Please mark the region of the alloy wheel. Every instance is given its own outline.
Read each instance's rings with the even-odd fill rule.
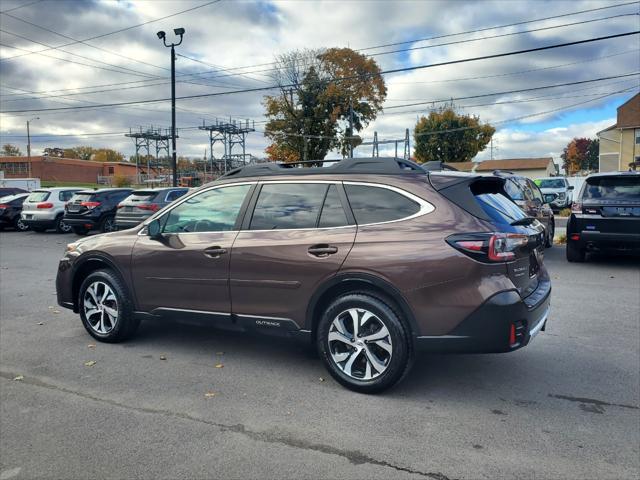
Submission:
[[[328,335],[329,352],[333,361],[343,373],[356,380],[371,380],[379,376],[386,371],[391,361],[393,351],[390,333],[383,321],[373,313],[365,309],[357,308],[350,308],[336,316],[331,325]]]
[[[68,233],[72,231],[72,227],[68,224],[63,221],[60,221],[60,231],[64,233]]]
[[[90,284],[86,290],[84,295],[83,302],[84,313],[88,324],[95,332],[102,335],[107,334],[115,328],[118,320],[118,304],[116,295],[111,287],[105,282],[96,281]]]
[[[28,229],[28,225],[27,225],[20,219],[16,221],[16,226],[19,231],[25,231]]]
[[[103,228],[103,232],[111,232],[115,231],[115,220],[112,218],[108,218],[104,220]]]

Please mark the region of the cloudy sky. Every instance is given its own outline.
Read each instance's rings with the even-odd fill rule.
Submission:
[[[144,126],[170,127],[169,101],[93,109],[94,105],[170,98],[169,53],[155,34],[163,29],[171,40],[176,26],[187,29],[176,64],[178,96],[215,93],[219,95],[177,101],[178,155],[202,157],[209,145],[206,133],[194,127],[219,118],[252,119],[257,129],[247,139],[248,152],[261,156],[267,143],[262,133],[264,127],[263,92],[224,94],[231,91],[271,86],[270,70],[275,55],[296,49],[347,46],[373,56],[383,70],[393,70],[577,41],[640,30],[640,2],[619,1],[439,1],[291,0],[287,1],[185,0],[4,0],[0,9],[0,142],[17,144],[26,152],[26,121],[38,117],[31,124],[33,154],[39,154],[43,148],[82,145],[113,148],[131,156],[135,145],[123,133]],[[530,53],[387,74],[388,96],[383,114],[362,133],[369,140],[376,130],[380,139],[401,138],[420,116],[451,98],[460,112],[474,114],[496,126],[493,158],[552,156],[558,161],[563,146],[574,136],[590,136],[615,122],[616,108],[640,89],[640,36],[635,35]],[[616,77],[598,81],[512,93],[507,92],[603,78]],[[361,147],[356,154],[370,155],[370,147]],[[489,148],[477,158],[490,158]]]

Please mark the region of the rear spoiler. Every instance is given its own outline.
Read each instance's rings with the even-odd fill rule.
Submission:
[[[429,180],[433,188],[452,202],[469,213],[476,217],[487,221],[491,221],[491,219],[482,208],[475,199],[475,196],[483,193],[501,193],[506,195],[503,189],[505,181],[504,178],[493,176],[483,176],[475,174],[444,174],[429,174]]]

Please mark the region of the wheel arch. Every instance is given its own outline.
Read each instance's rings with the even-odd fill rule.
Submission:
[[[407,325],[412,341],[419,333],[415,318],[411,309],[399,290],[386,280],[368,273],[344,273],[336,276],[325,282],[313,295],[307,308],[306,321],[306,326],[311,332],[311,336],[314,343],[318,323],[325,307],[334,299],[340,295],[350,292],[356,292],[369,293],[378,297],[386,303],[398,310]]]
[[[72,277],[72,288],[73,310],[77,313],[79,308],[78,303],[78,298],[80,287],[87,276],[96,271],[106,269],[113,271],[123,282],[127,286],[124,276],[111,257],[106,254],[95,252],[81,257],[76,260]]]

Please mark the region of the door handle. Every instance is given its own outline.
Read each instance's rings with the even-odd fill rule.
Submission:
[[[218,246],[214,246],[216,247],[210,247],[204,250],[204,255],[210,258],[218,258],[223,254],[227,253],[227,250]]]
[[[309,247],[308,252],[310,254],[319,257],[325,257],[334,254],[338,252],[338,248],[337,247],[325,244],[316,245]]]

